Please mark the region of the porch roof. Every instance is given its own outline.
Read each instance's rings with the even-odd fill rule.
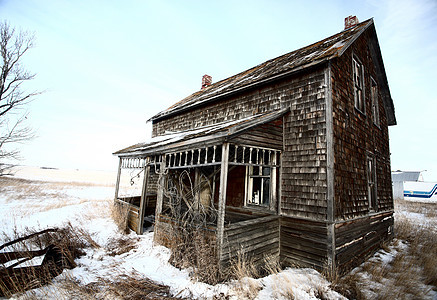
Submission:
[[[246,131],[257,126],[270,122],[282,116],[289,111],[289,107],[284,109],[278,110],[262,114],[257,114],[243,119],[224,122],[198,128],[193,130],[171,133],[151,138],[148,142],[136,144],[112,153],[121,157],[129,156],[129,157],[160,154],[164,153],[201,145],[209,145],[221,143]]]

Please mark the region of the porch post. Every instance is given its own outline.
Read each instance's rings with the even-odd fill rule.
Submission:
[[[157,191],[157,200],[155,214],[155,222],[157,222],[158,218],[162,211],[163,201],[165,180],[164,171],[166,163],[165,160],[165,155],[162,155],[162,162],[161,160],[160,165],[159,172],[160,172],[158,180]]]
[[[122,159],[120,156],[119,161],[118,170],[116,182],[115,191],[115,195],[114,200],[117,200],[119,191],[120,180],[121,174]]]
[[[143,234],[144,213],[145,210],[147,206],[147,189],[149,177],[150,168],[149,161],[149,157],[147,157],[145,161],[144,173],[143,184],[142,188],[140,204],[138,221],[137,234]]]
[[[272,167],[271,174],[271,185],[272,189],[271,190],[271,199],[269,207],[270,205],[270,210],[278,212],[277,211],[277,207],[279,202],[277,196],[277,167]],[[277,166],[277,155],[276,151],[274,151],[273,156],[273,160],[271,160],[275,166],[276,164]]]
[[[218,208],[217,231],[217,252],[219,263],[221,258],[224,234],[224,222],[225,214],[226,194],[227,188],[228,166],[229,143],[225,142],[222,147],[222,156],[221,165],[219,195]]]

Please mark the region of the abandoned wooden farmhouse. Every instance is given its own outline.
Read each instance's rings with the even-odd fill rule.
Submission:
[[[283,266],[294,265],[323,269],[346,270],[358,264],[368,255],[378,249],[382,241],[391,238],[393,231],[393,206],[388,126],[396,124],[395,113],[373,19],[359,23],[355,17],[348,17],[343,31],[316,43],[267,61],[243,72],[215,83],[205,74],[201,89],[151,118],[153,129],[151,140],[114,152],[120,161],[115,197],[116,201],[130,206],[129,226],[139,234],[143,233],[144,221],[154,221],[155,240],[165,243],[166,235],[172,227],[188,223],[201,229],[211,236],[210,240],[220,262],[225,264],[241,250],[260,264],[266,255],[278,258]],[[124,170],[141,177],[141,187],[135,195],[121,195],[120,190],[120,175]]]

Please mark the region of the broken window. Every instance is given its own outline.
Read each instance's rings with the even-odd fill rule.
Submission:
[[[364,87],[364,69],[362,64],[354,57],[353,60],[353,70],[354,92],[354,96],[355,106],[358,110],[364,114],[365,114],[364,95],[363,89]]]
[[[271,167],[255,166],[248,166],[247,169],[249,174],[248,175],[247,203],[250,205],[257,205],[264,206],[268,207],[270,202],[271,178]]]
[[[375,158],[373,154],[368,154],[367,157],[367,175],[368,189],[368,193],[369,209],[372,210],[376,210],[377,208],[377,194],[376,173],[376,162]]]
[[[374,124],[378,126],[379,127],[380,122],[379,117],[379,113],[378,94],[378,89],[376,81],[372,78],[371,79],[371,92],[372,108],[372,112],[373,120]]]

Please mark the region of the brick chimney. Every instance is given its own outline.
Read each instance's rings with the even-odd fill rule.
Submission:
[[[345,27],[344,29],[346,30],[355,26],[359,23],[358,18],[355,16],[350,16],[345,18]]]
[[[204,74],[206,75],[203,75],[202,80],[202,84],[201,89],[203,89],[211,85],[212,83],[212,77],[208,75]]]

